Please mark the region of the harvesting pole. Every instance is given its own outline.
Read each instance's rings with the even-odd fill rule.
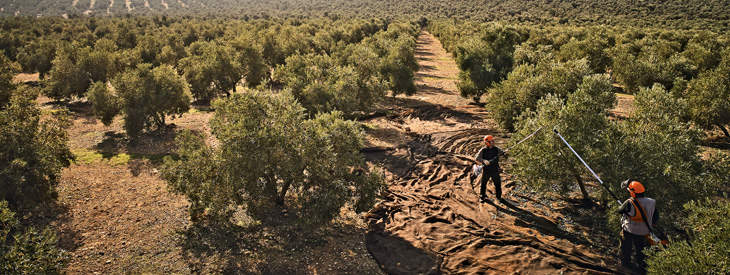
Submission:
[[[609,193],[616,201],[620,206],[621,202],[615,194],[611,191],[594,171],[572,147],[564,138],[558,131],[557,128],[553,128],[553,131],[567,146],[581,162],[591,173],[598,181]]]
[[[505,148],[505,152],[507,152],[509,151],[518,145],[522,143],[527,140],[533,136],[544,127],[539,127],[539,128],[529,135],[521,140],[519,142],[512,146],[506,149]]]

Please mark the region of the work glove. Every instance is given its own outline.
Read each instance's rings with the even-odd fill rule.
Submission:
[[[485,160],[484,163],[485,166],[489,166],[490,164],[490,162]]]

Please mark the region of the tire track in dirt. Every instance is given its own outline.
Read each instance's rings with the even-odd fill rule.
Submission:
[[[369,153],[368,160],[385,166],[388,186],[384,199],[365,216],[371,230],[368,234],[368,248],[386,272],[395,274],[434,273],[488,273],[493,274],[514,273],[538,274],[546,273],[593,274],[612,273],[612,268],[607,259],[591,250],[591,243],[578,234],[566,231],[561,214],[513,182],[509,174],[503,174],[503,191],[506,202],[479,203],[477,193],[479,179],[470,178],[471,157],[481,146],[480,137],[488,133],[497,136],[497,146],[504,147],[510,134],[501,132],[483,108],[471,105],[457,95],[454,81],[459,69],[434,37],[423,32],[419,38],[416,53],[421,68],[417,74],[418,93],[410,97],[400,97],[393,100],[391,109],[397,113],[386,118],[372,119],[366,123],[380,127],[370,132],[369,143],[376,144],[381,139],[392,145],[390,151]],[[488,188],[492,199],[494,191],[491,183]]]

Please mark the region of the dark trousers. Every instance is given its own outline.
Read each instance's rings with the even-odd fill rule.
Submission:
[[[481,182],[480,191],[480,197],[484,198],[485,196],[486,198],[486,187],[487,181],[491,178],[495,188],[496,199],[500,199],[502,194],[501,191],[501,177],[498,171],[495,172],[487,172],[483,173],[481,179],[480,184]]]
[[[631,261],[632,248],[635,249],[635,258],[637,262],[638,267],[641,269],[642,273],[646,272],[645,256],[643,252],[643,249],[649,246],[648,241],[645,236],[633,234],[626,231],[622,230],[621,236],[620,251],[621,264],[625,266],[629,266]]]

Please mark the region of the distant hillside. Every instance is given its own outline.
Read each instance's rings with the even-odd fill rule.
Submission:
[[[329,15],[333,16],[382,17],[416,16],[465,18],[491,20],[522,21],[548,23],[586,23],[658,25],[685,28],[696,28],[727,29],[730,21],[730,0],[687,0],[648,0],[644,1],[628,0],[466,0],[326,0],[34,0],[0,0],[0,15],[43,16],[73,15],[116,16],[129,14],[140,15],[187,15],[248,17],[313,16]]]

